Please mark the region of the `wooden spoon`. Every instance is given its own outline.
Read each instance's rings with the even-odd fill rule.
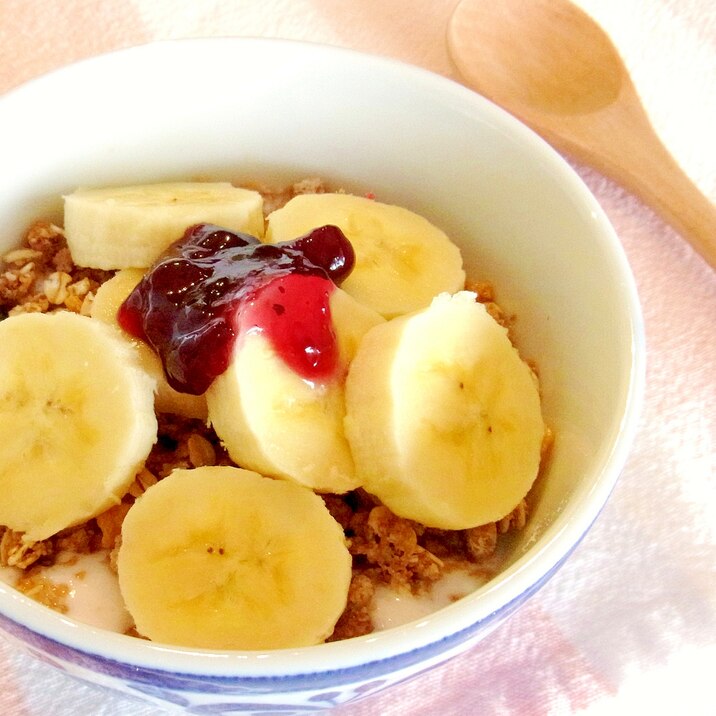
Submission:
[[[648,119],[626,69],[610,39],[591,17],[567,0],[462,0],[451,17],[447,35],[449,52],[466,83],[522,120],[558,149],[608,175],[648,203],[689,241],[712,267],[716,268],[716,208],[693,184],[659,140]]]

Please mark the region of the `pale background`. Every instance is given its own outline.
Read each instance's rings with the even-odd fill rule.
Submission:
[[[633,197],[588,168],[574,165],[607,212],[623,243],[636,278],[645,317],[649,361],[645,407],[632,455],[611,499],[594,528],[558,575],[506,624],[468,652],[417,680],[335,712],[337,716],[499,715],[716,713],[716,506],[714,440],[716,433],[716,277],[679,237]],[[311,40],[386,55],[454,77],[444,40],[445,26],[456,0],[211,0],[184,4],[167,0],[0,0],[0,93],[49,70],[100,52],[165,38],[218,35],[264,36]],[[716,193],[716,3],[712,0],[577,0],[611,35],[629,67],[655,127],[689,175],[714,202]],[[0,713],[15,716],[117,715],[160,716],[159,710],[77,683],[17,651],[0,637]],[[48,108],[48,121],[64,107]]]

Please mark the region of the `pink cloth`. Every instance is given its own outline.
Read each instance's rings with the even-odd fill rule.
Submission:
[[[611,499],[589,535],[557,576],[509,621],[468,652],[415,680],[336,712],[337,716],[499,715],[716,713],[713,679],[716,665],[716,523],[714,439],[716,432],[716,277],[683,240],[631,195],[587,167],[575,166],[611,219],[625,247],[637,281],[645,315],[649,360],[645,409],[631,458]],[[47,70],[108,50],[163,38],[218,35],[271,36],[318,41],[395,57],[454,77],[443,34],[455,0],[363,0],[354,3],[325,0],[211,0],[180,5],[168,0],[0,0],[0,93]],[[688,173],[712,200],[716,199],[716,4],[711,0],[578,0],[610,33],[629,66],[657,130]],[[158,709],[72,681],[50,667],[23,654],[0,637],[0,713],[10,716],[159,715]]]

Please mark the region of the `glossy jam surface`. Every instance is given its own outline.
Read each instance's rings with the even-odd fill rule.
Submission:
[[[354,265],[354,252],[349,242],[336,226],[323,226],[296,240],[275,244],[263,244],[252,236],[232,232],[213,225],[199,224],[188,229],[182,238],[171,246],[147,273],[119,309],[118,318],[120,325],[131,334],[148,342],[160,356],[170,385],[180,391],[197,395],[205,392],[213,380],[228,368],[237,338],[248,330],[264,331],[276,351],[293,370],[308,380],[324,380],[331,377],[337,366],[337,346],[330,315],[329,299],[335,285],[347,277]]]

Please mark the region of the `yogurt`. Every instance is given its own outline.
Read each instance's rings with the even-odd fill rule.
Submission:
[[[31,570],[25,575],[30,585],[35,578],[38,585],[47,584],[58,587],[61,591],[62,613],[71,618],[88,625],[116,632],[123,633],[132,628],[133,622],[124,604],[120,591],[117,577],[110,567],[109,554],[105,549],[91,554],[78,554],[66,551],[59,554],[56,561],[52,566]],[[0,579],[33,597],[33,589],[23,589],[22,571],[11,567],[0,568]]]
[[[487,577],[471,574],[461,569],[446,573],[426,594],[415,595],[408,591],[396,591],[386,586],[378,586],[375,592],[372,618],[375,630],[378,631],[403,625],[409,622],[421,619],[465,596],[486,583]]]

